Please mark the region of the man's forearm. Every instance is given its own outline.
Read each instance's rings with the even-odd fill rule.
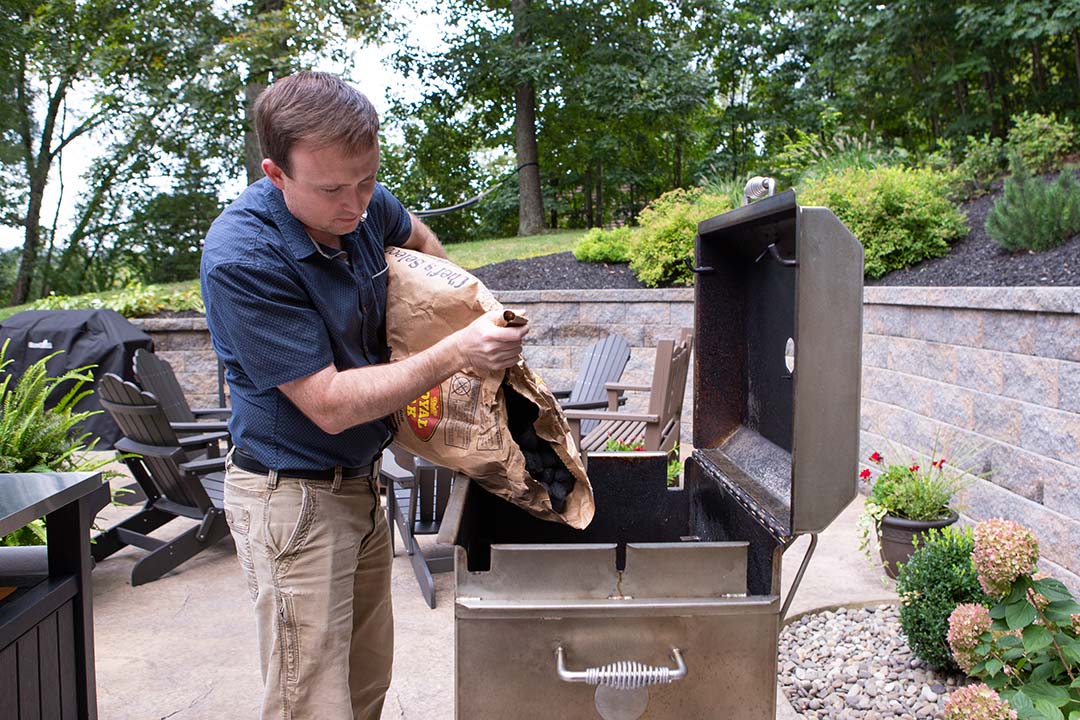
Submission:
[[[385,417],[398,410],[461,368],[463,361],[455,343],[449,337],[430,348],[409,358],[396,362],[341,371],[331,367],[302,380],[302,384],[295,387],[281,386],[288,397],[314,422],[327,433],[336,434],[355,426]]]

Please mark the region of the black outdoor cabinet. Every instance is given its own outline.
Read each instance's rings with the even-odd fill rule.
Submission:
[[[0,683],[0,720],[94,720],[97,716],[91,593],[90,527],[96,514],[109,501],[109,489],[99,473],[30,473],[0,475],[0,535],[7,534],[44,515],[48,532],[48,548],[0,548]]]

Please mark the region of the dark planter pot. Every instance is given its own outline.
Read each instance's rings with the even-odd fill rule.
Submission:
[[[946,527],[958,521],[958,514],[952,510],[947,518],[933,521],[918,521],[904,519],[887,515],[882,518],[879,528],[881,547],[880,553],[884,568],[888,576],[894,579],[898,576],[898,564],[906,562],[915,549],[914,538],[919,535],[921,544],[921,536],[930,529]]]

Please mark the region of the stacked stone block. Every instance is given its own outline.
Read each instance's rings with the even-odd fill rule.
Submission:
[[[963,518],[972,522],[1001,516],[1027,524],[1038,533],[1047,569],[1080,587],[1080,288],[904,288],[872,287],[865,290],[863,363],[862,454],[899,452],[924,461],[936,442],[947,442],[945,450],[967,454],[954,459],[973,471],[960,500]]]

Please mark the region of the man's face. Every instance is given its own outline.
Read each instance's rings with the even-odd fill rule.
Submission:
[[[270,159],[263,159],[263,169],[273,184],[282,191],[287,208],[305,227],[311,236],[318,241],[335,247],[339,246],[339,237],[355,230],[373,195],[379,164],[379,148],[377,144],[362,153],[349,155],[338,145],[316,148],[302,141],[293,147],[290,154],[290,173],[286,174]]]

